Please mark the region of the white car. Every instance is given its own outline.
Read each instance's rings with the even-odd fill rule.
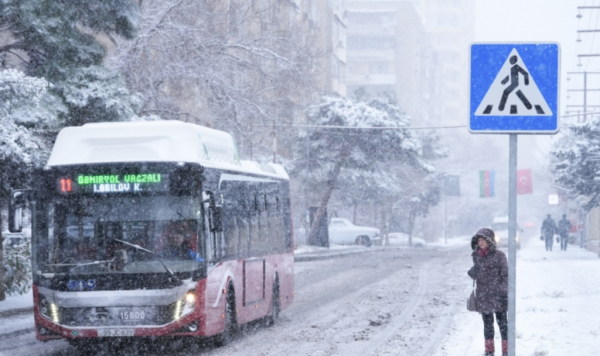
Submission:
[[[499,247],[508,247],[508,217],[498,217],[493,219],[492,227],[491,227],[494,232],[496,245]],[[523,231],[517,223],[517,228],[515,240],[516,242],[516,248],[520,249],[521,245],[520,236],[520,232]]]
[[[348,219],[342,218],[331,218],[328,230],[329,232],[329,239],[330,243],[339,244],[355,244],[370,247],[374,242],[378,242],[382,239],[379,236],[379,229],[371,227],[357,226],[351,223]]]
[[[399,232],[388,233],[388,240],[390,246],[409,246],[409,238],[408,234],[403,233]],[[423,248],[427,246],[427,242],[424,239],[417,237],[412,236],[412,246],[416,248]]]

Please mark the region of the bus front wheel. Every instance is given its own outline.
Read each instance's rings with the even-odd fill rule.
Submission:
[[[218,346],[224,346],[230,343],[235,337],[237,333],[238,329],[236,313],[235,293],[232,285],[230,285],[228,290],[223,317],[224,317],[224,328],[222,333],[218,335],[216,341]]]

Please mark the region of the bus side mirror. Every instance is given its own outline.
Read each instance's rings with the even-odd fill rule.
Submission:
[[[26,190],[13,190],[10,194],[9,204],[8,219],[8,228],[10,232],[14,233],[18,233],[22,232],[23,224],[23,208],[25,207],[26,199]]]
[[[208,195],[208,199],[204,201],[209,203],[208,211],[209,225],[210,232],[222,232],[223,230],[222,216],[223,210],[222,206],[216,204],[215,196],[214,192],[209,190],[205,190],[205,194]]]
[[[212,212],[212,221],[211,232],[222,232],[223,230],[222,215],[222,210],[223,212],[222,206],[215,206],[211,208]]]

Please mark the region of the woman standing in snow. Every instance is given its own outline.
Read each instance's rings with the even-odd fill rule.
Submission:
[[[488,228],[480,228],[472,239],[471,246],[473,250],[472,254],[474,265],[468,272],[469,276],[476,281],[476,298],[475,309],[483,316],[485,343],[485,356],[493,356],[495,351],[494,346],[494,313],[496,318],[500,330],[502,341],[502,355],[506,356],[508,347],[507,337],[508,331],[507,315],[508,307],[508,265],[506,255],[501,251],[497,250],[493,231]]]

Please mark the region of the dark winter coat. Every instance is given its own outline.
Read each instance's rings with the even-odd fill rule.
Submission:
[[[508,265],[506,255],[501,251],[497,250],[495,242],[488,240],[489,248],[487,253],[483,258],[479,253],[480,249],[476,242],[476,236],[474,236],[472,246],[474,249],[472,254],[474,265],[468,273],[476,282],[476,311],[482,313],[499,312],[508,311]]]
[[[556,231],[556,226],[555,221],[551,218],[546,218],[543,222],[541,229],[541,234],[546,238],[552,238]]]
[[[558,234],[562,237],[567,237],[570,230],[572,226],[568,219],[561,219],[558,224],[558,229],[557,227]]]

